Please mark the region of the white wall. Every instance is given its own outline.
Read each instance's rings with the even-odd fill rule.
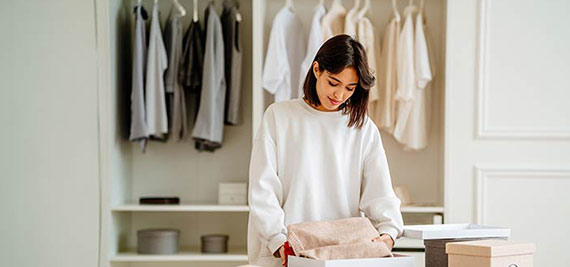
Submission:
[[[446,107],[446,222],[473,222],[512,228],[511,240],[537,243],[535,266],[567,266],[570,261],[565,242],[570,236],[570,211],[568,190],[570,186],[570,106],[566,103],[570,96],[570,29],[570,18],[567,14],[570,9],[570,2],[563,0],[550,1],[512,0],[495,1],[489,0],[449,0],[448,5],[448,22]]]
[[[98,266],[99,204],[97,106],[97,73],[94,8],[94,1],[41,1],[37,0],[17,1],[2,1],[0,11],[0,123],[0,265],[24,267],[39,266],[55,267]]]

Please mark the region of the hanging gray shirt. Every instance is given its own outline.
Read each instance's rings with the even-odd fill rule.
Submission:
[[[224,104],[226,92],[226,86],[224,72],[224,44],[220,20],[211,1],[206,10],[206,37],[202,83],[202,87],[200,103],[198,114],[193,130],[192,136],[196,141],[196,148],[200,150],[205,150],[212,151],[220,147],[223,139],[224,115]]]
[[[240,23],[237,19],[237,16],[240,16],[238,10],[239,4],[234,0],[225,0],[223,4],[224,8],[221,16],[221,20],[224,38],[225,54],[225,75],[227,86],[227,90],[225,104],[225,124],[230,125],[236,125],[241,124],[240,104],[241,86],[242,48],[241,41],[241,37],[239,33],[240,27]]]
[[[145,93],[146,117],[147,132],[150,138],[163,139],[168,132],[168,123],[166,107],[164,77],[164,72],[168,65],[168,60],[161,31],[159,11],[159,6],[156,2],[153,7],[149,36],[149,41],[147,55]]]
[[[187,127],[185,94],[179,76],[182,53],[182,23],[181,21],[182,15],[178,9],[173,6],[168,17],[164,32],[165,45],[168,56],[168,67],[165,74],[165,90],[167,94],[169,106],[170,129],[174,140],[184,139],[187,135],[188,129]]]
[[[148,138],[146,123],[145,106],[145,88],[144,83],[145,79],[146,63],[147,50],[146,41],[146,32],[145,21],[148,16],[143,6],[137,5],[134,10],[135,16],[134,39],[132,66],[132,77],[131,100],[131,116],[129,140],[140,144],[141,148],[144,152],[146,147],[146,143]]]

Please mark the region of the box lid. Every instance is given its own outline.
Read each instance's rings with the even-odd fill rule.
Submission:
[[[202,235],[201,238],[202,241],[224,241],[229,239],[229,236],[224,234],[209,234],[205,235]]]
[[[146,229],[142,229],[137,231],[137,235],[141,237],[160,237],[175,236],[179,236],[180,232],[181,231],[177,229],[163,228],[150,228]]]
[[[485,239],[483,240],[446,243],[446,254],[456,254],[491,257],[528,254],[533,254],[536,249],[535,243],[524,243],[495,239]]]
[[[405,225],[404,227],[403,236],[409,238],[426,240],[441,239],[475,238],[508,237],[510,236],[510,229],[506,228],[482,225],[474,224],[443,224],[439,225]]]

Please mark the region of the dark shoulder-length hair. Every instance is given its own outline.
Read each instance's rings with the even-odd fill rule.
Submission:
[[[360,129],[364,123],[368,107],[369,90],[375,84],[375,78],[369,67],[365,50],[363,45],[350,36],[345,34],[341,34],[328,39],[319,49],[313,61],[318,63],[320,71],[327,71],[333,74],[337,74],[341,72],[346,68],[350,67],[355,69],[358,77],[358,83],[352,96],[339,106],[339,110],[344,114],[349,114],[348,128],[355,126]],[[312,63],[311,67],[308,71],[303,85],[304,97],[310,103],[316,106],[321,105],[316,90],[316,84],[317,78],[314,73]]]

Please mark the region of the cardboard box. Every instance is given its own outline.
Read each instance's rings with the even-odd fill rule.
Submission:
[[[363,267],[414,267],[414,260],[413,256],[394,254],[394,257],[373,258],[355,259],[322,260],[318,260],[301,257],[293,256],[288,256],[288,267],[356,267],[354,266]]]
[[[535,244],[531,243],[521,243],[503,240],[489,239],[484,240],[461,242],[455,242],[446,244],[446,252],[448,256],[449,267],[501,267],[505,266],[528,267],[533,267],[534,254],[536,250]]]
[[[458,242],[465,241],[470,241],[486,239],[487,238],[459,238],[455,239],[432,239],[424,240],[425,252],[425,267],[448,267],[448,256],[445,250],[448,243]],[[506,239],[506,237],[497,237],[501,239]]]

